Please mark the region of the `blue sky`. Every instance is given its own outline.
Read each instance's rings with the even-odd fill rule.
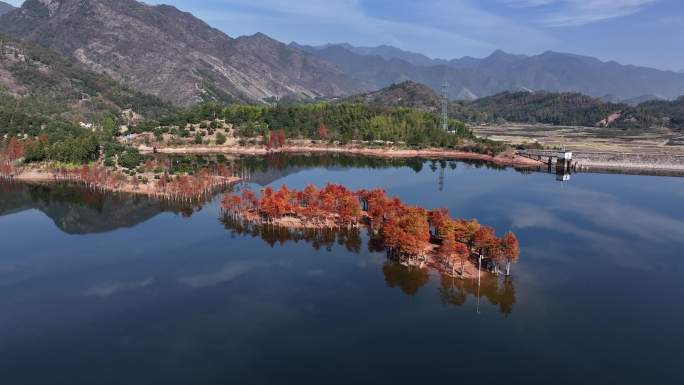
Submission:
[[[347,42],[356,45],[373,45],[388,44],[434,57],[449,58],[468,56],[484,57],[497,48],[512,53],[536,54],[549,50],[589,55],[626,64],[646,65],[662,69],[684,70],[684,1],[680,0],[316,0],[146,0],[152,4],[166,3],[192,13],[231,36],[245,35],[262,32],[284,42],[296,41],[305,44],[317,44]],[[9,0],[16,6],[22,0]]]

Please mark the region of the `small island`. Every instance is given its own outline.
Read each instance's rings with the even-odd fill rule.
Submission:
[[[495,275],[510,275],[512,264],[518,261],[520,252],[519,243],[515,235],[510,232],[499,238],[493,228],[479,224],[476,220],[453,219],[446,209],[429,210],[404,204],[398,197],[390,198],[382,189],[352,191],[338,184],[328,184],[320,190],[311,184],[301,191],[289,189],[285,184],[278,190],[267,187],[258,195],[249,189],[245,189],[239,194],[225,194],[220,207],[224,216],[238,218],[256,224],[294,229],[348,229],[366,227],[370,236],[380,241],[389,257],[409,266],[431,267],[442,273],[461,278],[475,277],[483,267]]]

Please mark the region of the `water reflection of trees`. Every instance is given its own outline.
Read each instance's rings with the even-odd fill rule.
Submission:
[[[462,306],[466,303],[466,299],[470,296],[476,299],[486,299],[491,305],[498,306],[500,312],[507,316],[511,314],[516,300],[515,293],[515,289],[512,277],[505,277],[502,279],[498,277],[489,275],[483,275],[481,280],[473,279],[461,279],[442,274],[440,277],[440,286],[438,290],[442,303],[446,305]]]
[[[507,316],[511,314],[516,301],[514,284],[511,276],[503,279],[487,274],[482,276],[482,280],[472,279],[461,279],[444,274],[440,274],[440,284],[438,292],[441,301],[444,305],[453,306],[464,306],[469,297],[475,300],[478,307],[477,301],[486,300],[492,305],[497,306],[500,312]],[[419,290],[429,282],[430,275],[428,269],[415,266],[408,266],[397,261],[388,260],[383,266],[382,270],[389,288],[398,288],[409,297],[417,294]]]
[[[272,247],[278,244],[283,245],[289,242],[297,243],[302,242],[307,242],[316,250],[322,249],[331,250],[333,246],[338,245],[355,254],[359,254],[361,247],[361,236],[359,228],[353,229],[342,228],[338,229],[297,229],[265,224],[253,223],[236,216],[226,215],[220,219],[226,229],[231,231],[231,234],[240,235],[246,235],[261,239]]]
[[[326,249],[330,251],[334,245],[338,245],[355,254],[359,254],[362,242],[361,234],[359,229],[295,229],[284,227],[250,222],[239,217],[227,215],[221,218],[221,222],[231,234],[259,238],[273,247],[277,244],[284,245],[290,242],[294,243],[305,242],[309,244],[316,250]],[[506,316],[511,314],[516,300],[514,284],[512,277],[500,278],[484,272],[478,286],[478,279],[462,279],[440,274],[440,285],[438,289],[438,294],[443,304],[450,306],[461,306],[465,305],[469,297],[475,300],[486,300],[492,305],[497,306],[500,312]],[[429,268],[406,264],[398,259],[388,257],[382,268],[386,284],[391,288],[397,288],[408,296],[415,296],[430,281],[430,272]],[[382,239],[371,234],[368,239],[367,246],[369,251],[387,253]]]
[[[271,170],[284,170],[288,168],[313,167],[369,168],[374,169],[406,167],[413,169],[417,173],[422,171],[426,162],[429,162],[429,167],[433,172],[442,169],[450,168],[452,170],[456,169],[460,163],[477,168],[484,168],[498,170],[504,170],[508,167],[477,159],[445,160],[431,160],[427,158],[389,158],[343,154],[339,153],[327,154],[304,154],[282,153],[274,153],[264,156],[245,156],[239,159],[241,166],[246,168],[253,172],[259,171],[264,172]]]
[[[408,296],[412,296],[416,294],[420,288],[427,284],[429,280],[429,274],[428,269],[415,266],[406,266],[400,263],[388,260],[383,266],[383,271],[387,285],[392,288],[397,287]]]

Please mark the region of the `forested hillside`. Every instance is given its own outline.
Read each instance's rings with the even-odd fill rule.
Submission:
[[[237,136],[247,139],[256,137],[269,138],[275,135],[282,135],[284,139],[313,139],[325,141],[335,141],[344,144],[354,140],[363,141],[379,141],[402,142],[411,147],[421,146],[452,147],[462,144],[465,139],[474,139],[471,131],[461,122],[451,119],[449,124],[452,134],[442,130],[440,119],[438,115],[409,108],[375,108],[361,104],[343,103],[320,103],[270,107],[266,106],[234,105],[225,106],[210,103],[189,108],[156,121],[148,121],[131,128],[132,132],[155,132],[156,138],[168,133],[182,137],[191,137],[189,125],[220,119],[233,125]]]
[[[674,101],[651,101],[640,104],[635,109],[637,114],[641,116],[653,117],[667,126],[673,128],[684,129],[684,96],[683,96]]]
[[[108,77],[81,68],[77,65],[61,58],[56,54],[46,49],[33,44],[22,42],[0,35],[0,135],[11,134],[22,134],[37,135],[43,131],[48,123],[55,122],[76,125],[81,122],[88,124],[100,125],[105,118],[120,120],[122,110],[130,109],[137,114],[152,118],[170,113],[174,108],[157,98],[127,89]]]
[[[439,111],[442,102],[441,97],[430,88],[422,84],[410,81],[397,84],[393,84],[388,87],[378,91],[353,96],[345,99],[345,102],[351,102],[362,103],[375,108],[390,107],[397,107],[414,108],[422,111],[431,112]]]
[[[596,98],[577,93],[515,92],[504,92],[493,96],[482,98],[472,102],[457,103],[452,106],[453,114],[462,119],[473,122],[494,122],[501,121],[531,123],[541,123],[557,125],[586,126],[594,126],[601,121],[616,112],[630,110],[628,105],[608,103]],[[622,123],[626,122],[623,117]]]
[[[500,123],[505,122],[528,123],[538,123],[569,126],[606,126],[630,129],[647,129],[657,127],[684,128],[682,121],[682,98],[675,102],[661,101],[647,102],[635,107],[626,104],[606,102],[600,99],[577,93],[517,92],[505,92],[470,102],[453,103],[450,107],[450,114],[454,118],[473,123]]]

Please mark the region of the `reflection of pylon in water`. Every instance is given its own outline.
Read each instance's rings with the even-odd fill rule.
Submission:
[[[440,168],[439,181],[438,180],[439,190],[440,192],[444,190],[445,171],[444,167]]]

